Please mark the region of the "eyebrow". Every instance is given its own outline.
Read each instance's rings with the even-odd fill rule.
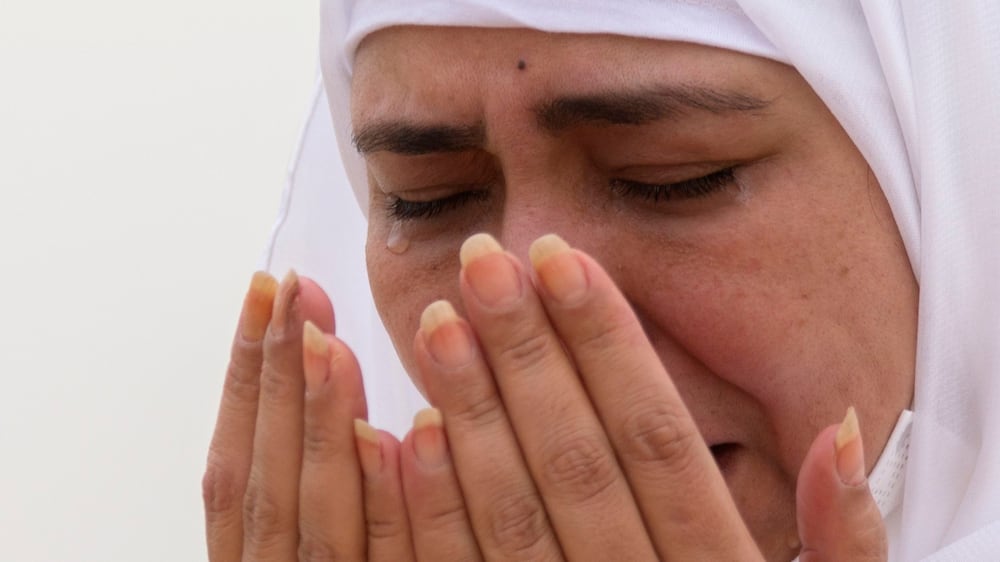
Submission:
[[[457,152],[481,147],[485,139],[485,126],[478,124],[461,126],[445,125],[423,125],[401,121],[399,122],[378,122],[364,127],[354,135],[352,141],[359,153],[364,154],[380,151],[387,151],[407,155],[416,155],[440,152]]]
[[[745,93],[687,85],[675,85],[634,91],[612,92],[560,97],[542,102],[533,108],[538,124],[545,130],[554,133],[576,126],[589,125],[642,125],[664,119],[678,118],[691,111],[719,114],[734,112],[752,112],[766,109],[771,102]],[[446,152],[458,152],[482,147],[485,140],[485,126],[481,123],[462,125],[438,124],[423,124],[404,121],[386,121],[365,125],[353,135],[352,141],[359,153],[364,154],[385,151],[406,155],[417,155]]]
[[[672,85],[672,86],[628,92],[613,92],[559,98],[545,102],[535,108],[539,125],[551,132],[558,132],[567,128],[586,124],[607,125],[642,125],[663,119],[678,118],[693,110],[715,114],[759,111],[768,107],[771,102],[745,93],[690,85]]]

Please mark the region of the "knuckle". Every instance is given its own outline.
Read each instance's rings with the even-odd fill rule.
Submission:
[[[529,554],[541,545],[547,533],[547,518],[539,502],[534,495],[507,495],[495,503],[495,507],[491,513],[489,526],[493,539],[507,559],[534,559]]]
[[[443,530],[450,530],[462,528],[467,522],[467,515],[464,506],[460,503],[447,503],[449,504],[431,507],[423,514],[421,518],[427,524],[429,528]]]
[[[230,513],[239,508],[242,499],[241,488],[234,471],[222,462],[215,459],[214,453],[210,458],[202,479],[202,493],[204,506],[207,518],[213,520]]]
[[[300,561],[317,562],[330,562],[348,559],[339,553],[337,549],[328,541],[312,533],[302,533],[300,536],[298,550],[298,558]]]
[[[366,528],[368,536],[373,539],[390,539],[405,536],[407,529],[405,521],[397,517],[391,517],[368,514],[366,518]]]
[[[241,402],[256,403],[258,396],[262,355],[259,347],[238,340],[233,346],[231,355],[225,378],[225,392]]]
[[[672,473],[682,472],[692,465],[696,457],[694,453],[701,440],[691,424],[686,423],[684,414],[662,404],[632,408],[623,423],[622,455],[629,460],[644,464],[649,463],[656,464],[661,470],[665,467]]]
[[[303,435],[303,456],[315,462],[327,462],[334,458],[340,449],[335,439],[336,435],[333,429],[325,424],[316,422],[311,422],[307,421]]]
[[[281,361],[277,361],[272,358],[265,357],[260,377],[260,391],[262,398],[276,402],[283,402],[301,399],[304,394],[302,376],[293,376],[294,373],[301,373],[301,368],[285,364]]]
[[[625,322],[616,318],[611,320],[602,317],[599,321],[588,322],[584,323],[584,329],[576,345],[585,348],[594,348],[604,350],[610,345],[615,345],[621,343],[629,343],[622,348],[630,351],[635,348],[630,344],[639,344],[628,337],[630,332]]]
[[[244,496],[243,509],[243,518],[245,538],[251,543],[260,546],[265,546],[274,542],[281,536],[283,519],[282,511],[276,498],[262,486],[248,486]]]
[[[499,351],[500,364],[514,371],[529,371],[537,369],[547,363],[557,352],[554,340],[549,333],[532,329],[524,334],[509,341]]]
[[[501,400],[494,392],[490,391],[481,396],[461,396],[461,405],[455,408],[452,418],[455,422],[473,427],[484,427],[492,425],[502,420],[505,414]]]
[[[586,503],[598,497],[613,484],[617,475],[607,450],[596,436],[584,435],[577,435],[566,439],[558,440],[543,456],[542,470],[544,483],[571,501],[578,503]]]

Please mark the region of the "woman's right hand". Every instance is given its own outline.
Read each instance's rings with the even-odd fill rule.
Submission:
[[[331,303],[318,284],[290,272],[279,285],[268,273],[255,274],[244,303],[227,373],[203,482],[208,550],[210,561],[270,560],[279,561],[345,559],[412,560],[410,532],[398,471],[399,444],[389,433],[377,432],[360,420],[366,419],[366,405],[360,371],[356,359],[344,343],[333,336],[334,316]],[[367,487],[374,487],[366,503],[364,496]],[[362,465],[369,476],[362,478]]]

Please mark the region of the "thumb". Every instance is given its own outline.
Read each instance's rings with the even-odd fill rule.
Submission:
[[[800,562],[841,561],[884,561],[888,559],[886,531],[881,515],[870,492],[865,472],[864,451],[856,414],[852,406],[841,424],[829,426],[821,432],[812,445],[801,467],[797,487],[797,513],[799,534],[802,542]]]

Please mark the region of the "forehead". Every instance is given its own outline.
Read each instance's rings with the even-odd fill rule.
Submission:
[[[467,122],[493,115],[501,119],[519,110],[531,110],[555,98],[625,91],[652,90],[666,86],[698,86],[763,99],[773,98],[791,70],[783,64],[743,54],[699,45],[608,35],[556,34],[524,29],[450,28],[407,26],[384,29],[367,37],[357,51],[352,88],[352,119],[355,127],[390,114],[418,120],[448,118]]]

